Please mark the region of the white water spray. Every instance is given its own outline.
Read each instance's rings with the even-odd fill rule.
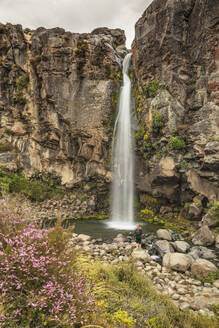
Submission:
[[[128,73],[131,58],[131,54],[129,54],[124,58],[123,65],[123,85],[120,91],[120,97],[118,114],[116,119],[113,136],[113,150],[112,167],[113,173],[112,196],[112,201],[111,218],[110,226],[117,229],[131,230],[135,228],[133,209],[133,196],[134,192],[133,187],[133,142],[131,124],[131,82]]]

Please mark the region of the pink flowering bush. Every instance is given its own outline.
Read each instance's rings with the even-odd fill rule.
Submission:
[[[4,328],[27,327],[79,327],[85,322],[93,308],[93,300],[88,291],[88,283],[84,277],[82,277],[76,268],[76,255],[74,250],[67,246],[70,236],[69,232],[63,230],[60,223],[54,228],[48,229],[39,229],[37,223],[32,220],[27,218],[23,213],[14,213],[8,206],[6,202],[1,200],[0,207],[0,327]]]

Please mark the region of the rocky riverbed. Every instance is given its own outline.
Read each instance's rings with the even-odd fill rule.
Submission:
[[[181,238],[170,231],[163,229],[158,229],[156,236],[152,235],[144,236],[141,249],[136,248],[136,244],[132,234],[125,236],[120,234],[110,242],[104,242],[100,239],[92,239],[90,236],[82,234],[73,234],[71,244],[78,250],[86,253],[91,261],[99,260],[107,264],[111,264],[116,265],[123,261],[134,261],[138,270],[145,274],[151,279],[154,286],[162,293],[168,295],[181,310],[189,309],[193,311],[198,311],[204,315],[213,316],[212,305],[219,303],[219,280],[215,280],[213,284],[207,282],[203,283],[195,277],[204,277],[211,273],[217,272],[217,251],[201,246],[192,246]],[[182,240],[175,240],[178,238]]]

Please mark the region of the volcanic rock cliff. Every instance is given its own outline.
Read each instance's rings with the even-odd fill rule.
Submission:
[[[217,0],[184,0],[180,1],[164,0],[154,0],[144,13],[135,26],[136,35],[132,46],[135,76],[135,86],[136,105],[139,124],[139,129],[136,134],[137,146],[137,188],[140,192],[140,198],[143,204],[148,195],[156,197],[165,205],[173,203],[182,205],[191,201],[197,195],[200,203],[217,200],[219,196],[218,184],[219,180],[219,70],[218,22],[219,4]]]
[[[121,75],[121,63],[126,52],[124,31],[117,29],[98,28],[89,34],[76,34],[68,32],[60,28],[49,29],[39,28],[35,31],[25,30],[19,25],[0,25],[0,150],[0,167],[15,171],[19,170],[24,172],[25,176],[38,178],[45,174],[61,179],[61,183],[70,188],[76,186],[81,188],[85,187],[86,193],[92,188],[86,183],[95,184],[96,191],[107,191],[111,179],[110,166],[110,142],[113,126],[113,118],[119,90]]]
[[[73,214],[84,214],[108,209],[109,187],[111,179],[110,154],[113,126],[121,79],[121,63],[126,53],[124,32],[119,29],[98,28],[89,34],[80,34],[67,32],[60,28],[48,29],[40,28],[35,31],[27,29],[23,30],[20,25],[0,24],[0,169],[23,172],[30,179],[59,178],[61,184],[69,188],[82,191],[87,198],[86,205],[78,205],[77,195],[71,205]],[[163,206],[161,212],[169,211],[168,206],[182,206],[196,198],[196,202],[204,206],[210,201],[218,200],[219,196],[218,184],[219,180],[219,71],[218,18],[219,4],[217,0],[154,0],[136,24],[136,35],[132,46],[133,56],[133,71],[130,75],[133,86],[133,96],[136,100],[136,113],[139,125],[136,134],[136,190],[143,207],[156,203]],[[200,216],[201,210],[196,206],[192,216]],[[4,171],[0,183],[4,187]]]

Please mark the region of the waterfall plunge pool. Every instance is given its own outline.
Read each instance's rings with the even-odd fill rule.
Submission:
[[[116,237],[118,233],[127,233],[131,232],[136,228],[138,223],[142,224],[143,233],[152,233],[157,231],[161,226],[157,224],[147,223],[149,222],[141,221],[140,219],[133,223],[134,225],[130,227],[128,226],[126,227],[124,222],[124,226],[122,229],[121,226],[117,228],[111,227],[111,222],[113,222],[109,219],[100,220],[96,219],[90,219],[86,220],[80,219],[77,220],[72,220],[71,223],[76,226],[75,227],[74,232],[78,234],[85,234],[90,236],[95,239],[99,239],[100,238],[105,241],[109,240],[109,241]]]

